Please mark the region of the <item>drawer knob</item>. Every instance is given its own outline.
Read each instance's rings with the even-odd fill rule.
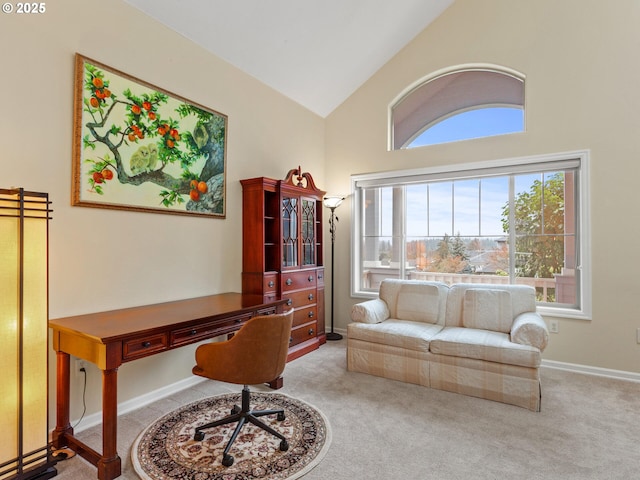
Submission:
[[[313,282],[314,278],[311,274],[308,278],[309,283],[310,282]]]
[[[236,321],[235,322],[236,324],[241,323],[242,319],[238,318],[234,320]]]
[[[290,337],[289,342],[290,343],[294,342],[293,341],[293,337]]]
[[[314,329],[313,328],[309,328],[308,333],[311,337],[314,333]]]
[[[151,342],[147,341],[145,341],[142,343],[142,347],[147,348],[151,346]]]
[[[288,305],[286,306],[291,306],[293,302],[292,303],[292,299],[288,299],[286,303]]]
[[[308,313],[308,317],[311,318],[315,317],[314,316],[314,312],[312,311],[311,311]]]
[[[275,283],[273,281],[269,281],[268,283],[268,287],[272,288],[273,286],[274,288]]]
[[[318,279],[323,279],[323,274],[318,274]]]
[[[291,278],[288,278],[285,283],[286,283],[287,286],[290,286],[293,282]]]
[[[190,335],[192,336],[197,334],[197,330],[194,329],[190,331]]]
[[[312,301],[314,297],[313,294],[309,294],[308,296],[308,300]]]

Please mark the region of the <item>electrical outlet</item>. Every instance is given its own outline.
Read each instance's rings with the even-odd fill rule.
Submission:
[[[77,358],[76,357],[74,364],[74,369],[76,376],[80,376],[79,377],[83,375],[83,369],[85,373],[86,372],[87,366],[87,361],[83,359]]]
[[[559,321],[554,319],[552,319],[551,321],[550,319],[549,329],[551,333],[559,333]]]

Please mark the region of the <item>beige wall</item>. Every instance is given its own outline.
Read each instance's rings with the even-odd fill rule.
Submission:
[[[241,192],[238,179],[262,175],[280,178],[296,164],[313,173],[317,184],[331,193],[349,192],[350,174],[589,149],[592,162],[593,321],[560,320],[560,333],[552,336],[546,359],[636,372],[640,372],[640,347],[634,339],[640,324],[637,313],[636,247],[640,228],[636,211],[639,143],[640,69],[636,56],[640,48],[640,4],[634,0],[607,2],[600,0],[459,0],[324,121],[122,2],[85,2],[61,0],[47,3],[48,12],[39,16],[0,15],[0,42],[4,46],[0,79],[2,150],[0,157],[0,186],[18,186],[50,193],[54,205],[50,249],[50,316],[57,317],[240,289]],[[71,175],[73,61],[75,51],[228,115],[227,219],[221,220],[70,207]],[[395,152],[386,151],[388,103],[408,85],[431,72],[454,65],[479,62],[502,65],[526,73],[527,133]],[[120,403],[190,376],[194,347],[188,347],[120,367]],[[336,327],[345,329],[354,299],[349,296],[350,201],[340,206],[336,250]],[[100,375],[94,367],[89,367],[88,415],[100,409]],[[73,419],[81,413],[80,378],[72,377]]]
[[[544,359],[640,373],[640,346],[636,342],[636,329],[640,328],[637,247],[640,231],[637,208],[637,183],[640,172],[640,115],[640,63],[637,58],[640,47],[640,3],[633,0],[606,2],[599,0],[457,0],[446,12],[327,118],[326,189],[335,192],[350,192],[350,174],[442,165],[589,149],[591,156],[591,213],[593,276],[593,317],[592,321],[560,319],[559,333],[551,335],[550,345],[544,353]],[[469,63],[491,63],[514,69],[526,74],[526,133],[467,141],[394,152],[387,152],[387,110],[391,101],[411,83],[441,69]],[[336,325],[344,329],[349,320],[350,306],[360,300],[349,296],[350,201],[340,208],[336,250]]]
[[[45,15],[0,15],[0,43],[3,47],[0,81],[2,149],[0,156],[0,187],[21,186],[29,190],[49,192],[54,211],[50,229],[50,314],[52,318],[229,291],[241,290],[241,188],[238,179],[259,176],[284,177],[289,169],[299,165],[314,175],[317,185],[324,186],[324,120],[205,51],[119,0],[103,2],[68,0],[48,2]],[[71,207],[73,61],[76,52],[228,115],[227,215],[225,220]],[[193,346],[122,366],[119,372],[119,402],[125,401],[192,375]],[[100,410],[100,371],[88,367],[87,415]],[[80,379],[72,375],[73,419],[82,413]],[[56,356],[50,355],[50,372],[53,379]],[[50,397],[55,398],[53,386]]]

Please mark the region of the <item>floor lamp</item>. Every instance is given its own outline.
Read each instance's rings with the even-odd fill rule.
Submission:
[[[344,199],[344,196],[325,196],[323,202],[324,206],[330,209],[331,213],[329,221],[331,238],[331,331],[326,336],[327,340],[339,340],[343,338],[340,334],[334,332],[334,251],[336,228],[336,223],[339,219],[335,214],[335,209],[341,204]]]
[[[2,377],[0,384],[0,478],[8,480],[47,479],[56,475],[55,463],[48,439],[48,223],[50,217],[50,204],[47,193],[27,192],[20,188],[0,189],[0,299],[0,370]]]

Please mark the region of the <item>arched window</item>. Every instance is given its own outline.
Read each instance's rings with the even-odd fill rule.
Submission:
[[[524,76],[517,72],[499,67],[458,67],[454,70],[439,72],[424,79],[407,89],[391,106],[391,145],[393,150],[508,133],[512,133],[524,131]]]

